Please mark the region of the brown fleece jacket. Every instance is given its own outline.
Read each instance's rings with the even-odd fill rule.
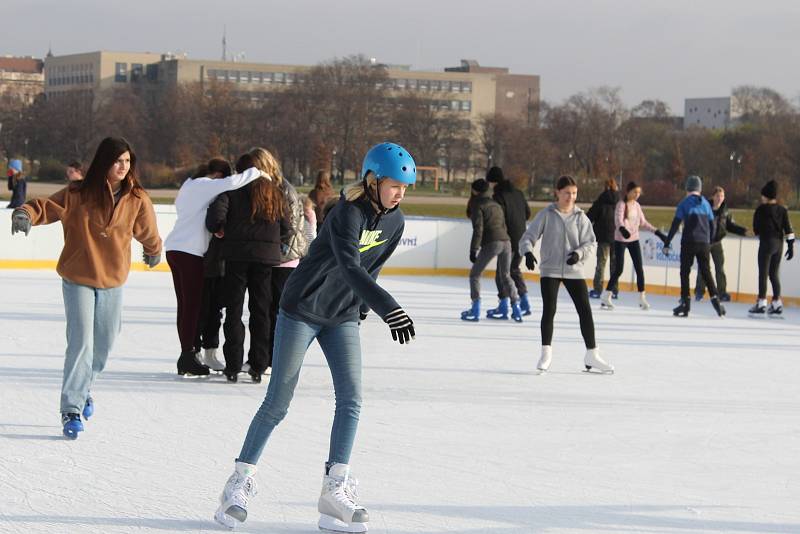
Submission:
[[[27,212],[33,225],[49,224],[58,221],[62,223],[64,235],[64,247],[58,260],[57,271],[61,277],[75,283],[97,288],[111,288],[121,286],[127,279],[131,263],[131,239],[135,238],[143,245],[145,254],[156,255],[161,253],[162,243],[158,233],[154,208],[148,195],[142,190],[131,192],[129,180],[124,180],[122,194],[116,206],[106,211],[96,208],[89,208],[83,203],[77,185],[71,184],[48,197],[30,200],[20,208]],[[112,193],[109,185],[108,192],[110,198]]]

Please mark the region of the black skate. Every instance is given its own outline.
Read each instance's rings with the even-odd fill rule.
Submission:
[[[177,363],[177,371],[180,376],[205,376],[209,375],[210,371],[208,367],[199,363],[196,358],[196,354],[193,352],[187,351],[181,353]]]
[[[719,298],[715,296],[711,298],[711,303],[719,317],[724,317],[726,314],[726,310],[724,306],[720,303]]]
[[[690,309],[690,303],[689,299],[681,299],[678,306],[673,309],[673,315],[680,317],[687,317],[689,313]]]

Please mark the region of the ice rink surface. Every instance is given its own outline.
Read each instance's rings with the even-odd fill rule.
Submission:
[[[551,373],[537,377],[540,303],[537,284],[530,283],[535,313],[522,324],[483,320],[476,324],[457,320],[469,301],[466,278],[382,278],[381,283],[393,293],[417,324],[417,340],[406,348],[393,343],[386,325],[372,315],[361,328],[364,359],[364,406],[352,463],[373,533],[679,533],[698,532],[751,533],[800,532],[800,311],[788,309],[785,320],[749,320],[744,303],[728,305],[728,319],[716,319],[708,301],[695,304],[688,320],[671,317],[675,298],[651,297],[652,311],[638,311],[634,294],[622,294],[615,312],[595,310],[599,347],[618,370],[613,377],[584,373],[577,319],[564,289],[559,302]],[[175,299],[169,273],[132,273],[124,292],[123,330],[105,371],[93,389],[97,410],[76,442],[61,438],[58,404],[65,340],[60,278],[48,271],[4,271],[0,273],[0,400],[0,531],[25,533],[220,532],[211,518],[251,418],[263,398],[267,384],[228,384],[221,376],[183,380],[176,375]],[[316,532],[316,506],[333,412],[333,385],[317,344],[310,349],[290,413],[274,434],[259,465],[260,494],[251,502],[249,519],[237,532]],[[495,303],[492,281],[484,279],[484,304]]]

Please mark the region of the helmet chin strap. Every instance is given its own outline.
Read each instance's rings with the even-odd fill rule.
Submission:
[[[385,213],[389,210],[383,206],[380,197],[380,180],[376,179],[376,194],[377,195],[373,196],[372,192],[368,185],[368,182],[365,178],[362,182],[364,190],[368,198],[378,206],[380,213]]]

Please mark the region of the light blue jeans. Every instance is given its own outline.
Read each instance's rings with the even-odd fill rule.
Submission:
[[[103,289],[77,284],[62,278],[62,287],[66,319],[66,332],[67,344],[60,403],[61,413],[81,413],[95,378],[104,369],[110,351],[121,327],[122,287]]]
[[[272,370],[266,396],[252,421],[237,461],[256,464],[272,431],[286,415],[297,383],[305,354],[312,341],[316,338],[322,349],[331,372],[335,393],[335,413],[331,434],[328,462],[348,464],[358,425],[361,403],[361,352],[358,322],[352,321],[329,327],[311,323],[294,317],[281,310],[278,315],[275,334]]]

